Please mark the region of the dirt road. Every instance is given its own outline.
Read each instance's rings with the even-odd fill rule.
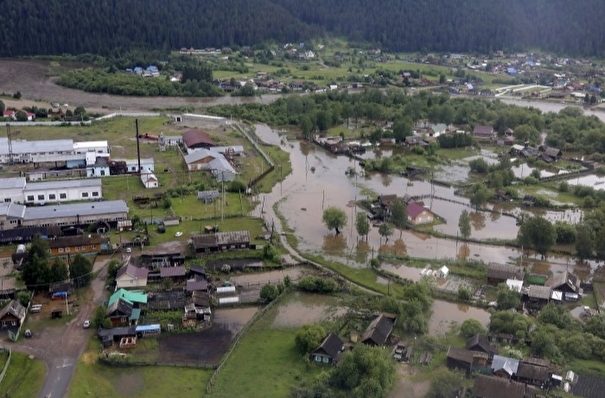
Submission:
[[[47,328],[37,332],[31,339],[23,340],[11,347],[15,350],[30,354],[45,361],[47,368],[47,376],[42,390],[39,394],[39,398],[61,398],[66,396],[75,371],[76,364],[93,333],[93,329],[83,329],[83,321],[91,318],[95,308],[106,299],[105,281],[106,277],[106,266],[109,260],[95,262],[94,271],[102,270],[98,276],[91,281],[91,286],[86,296],[87,300],[81,305],[77,316],[65,325]]]
[[[87,109],[93,109],[108,112],[118,110],[139,111],[150,110],[154,108],[173,108],[185,106],[192,106],[197,109],[220,104],[240,104],[250,102],[258,102],[269,103],[280,97],[279,95],[269,95],[251,98],[226,96],[214,98],[164,97],[138,97],[91,93],[59,86],[54,83],[55,79],[47,76],[50,69],[48,61],[18,60],[0,60],[0,92],[9,93],[21,92],[23,100],[39,100],[47,104],[51,102],[58,102],[62,105],[66,103],[71,107],[83,106]],[[19,106],[11,103],[14,106],[19,108],[29,105],[24,103]]]

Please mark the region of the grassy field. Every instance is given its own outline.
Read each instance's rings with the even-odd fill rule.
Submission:
[[[291,387],[297,384],[303,379],[307,379],[319,373],[322,369],[305,361],[295,349],[294,339],[297,328],[277,328],[272,325],[280,308],[276,307],[265,314],[254,324],[241,340],[234,352],[219,374],[209,396],[219,398],[244,397],[251,398],[286,397]]]
[[[30,359],[28,355],[16,352],[13,352],[11,362],[4,379],[0,385],[0,391],[2,391],[2,396],[13,398],[29,398],[37,396],[41,389],[44,382],[46,370],[44,363],[40,360]],[[2,361],[2,366],[5,364]]]
[[[173,396],[184,398],[205,396],[205,387],[213,371],[204,369],[169,367],[152,367],[154,366],[124,368],[103,366],[97,362],[98,341],[91,341],[89,348],[82,356],[77,365],[75,375],[69,393],[69,397],[77,398],[89,396],[100,397],[143,397],[148,398]]]

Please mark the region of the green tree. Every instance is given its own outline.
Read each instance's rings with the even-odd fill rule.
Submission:
[[[439,368],[437,371],[433,372],[429,391],[427,397],[432,398],[452,398],[460,390],[464,382],[464,377],[462,373],[445,368]]]
[[[313,127],[313,123],[308,116],[304,116],[300,118],[299,122],[299,126],[302,134],[305,139],[310,140],[311,138],[311,134]]]
[[[558,347],[556,343],[555,337],[557,333],[557,330],[551,327],[545,326],[537,329],[532,335],[532,341],[531,350],[532,354],[543,357],[551,359],[555,357],[559,352]]]
[[[406,137],[413,135],[412,127],[413,129],[413,124],[412,120],[408,117],[402,118],[397,118],[393,124],[393,138],[398,142],[404,141]]]
[[[526,248],[532,248],[544,257],[556,241],[556,234],[555,227],[547,220],[539,216],[535,216],[524,221],[519,230],[517,238],[519,243]]]
[[[91,321],[93,326],[96,328],[102,327],[104,323],[106,316],[106,307],[102,306],[98,306],[95,310]]]
[[[489,166],[487,162],[482,158],[476,158],[478,159],[474,159],[469,162],[469,166],[471,171],[476,173],[483,174],[487,173],[489,170]]]
[[[0,113],[3,113],[6,109],[4,102],[1,99],[0,101]]]
[[[466,302],[470,301],[472,297],[472,293],[471,292],[468,288],[464,286],[460,286],[458,289],[457,296],[459,300]]]
[[[82,117],[86,116],[86,111],[84,107],[83,106],[80,106],[76,107],[73,113],[74,113],[74,115]]]
[[[597,256],[600,259],[605,259],[605,228],[601,228],[601,230],[597,232],[595,242],[595,248]]]
[[[469,214],[467,210],[463,210],[460,215],[458,224],[461,237],[466,240],[470,237],[471,233],[471,225],[470,218]]]
[[[21,122],[25,122],[29,119],[28,118],[26,114],[23,110],[18,110],[15,115],[17,121]]]
[[[70,276],[73,281],[74,285],[77,287],[87,286],[92,279],[92,274],[93,266],[91,262],[80,254],[77,254],[73,259],[69,267],[69,272]]]
[[[346,214],[343,210],[336,207],[329,207],[324,210],[322,219],[324,224],[330,231],[335,229],[336,235],[340,235],[340,230],[345,226],[347,222],[347,218]]]
[[[17,294],[17,301],[22,305],[27,308],[27,306],[28,306],[32,296],[30,292],[28,291],[23,290],[18,293]]]
[[[484,326],[478,321],[474,319],[467,319],[461,324],[460,331],[460,335],[465,338],[469,338],[477,334],[485,334],[486,330]]]
[[[498,310],[506,310],[519,307],[520,302],[520,294],[514,291],[510,290],[506,284],[501,284],[498,288],[496,299],[498,306]]]
[[[482,187],[479,187],[479,189],[477,189],[471,194],[470,199],[470,204],[473,206],[477,209],[478,209],[484,204],[488,201],[489,194],[488,190]]]
[[[50,270],[48,264],[48,247],[47,242],[37,235],[32,240],[28,253],[28,259],[23,268],[22,274],[22,278],[25,284],[30,290],[34,289],[36,285],[49,283]]]
[[[49,270],[49,282],[60,282],[64,281],[68,279],[68,270],[66,264],[59,258],[55,258]]]
[[[296,332],[295,339],[295,344],[296,348],[301,355],[306,355],[318,347],[322,340],[325,338],[326,334],[325,330],[320,325],[314,324],[308,324],[303,326]]]
[[[584,224],[580,224],[576,226],[577,235],[575,247],[577,256],[581,259],[591,258],[594,248],[594,240],[593,233],[591,229],[588,225]]]
[[[270,302],[274,300],[278,297],[279,293],[277,288],[275,285],[271,284],[266,284],[261,288],[260,293],[260,298],[266,302]]]
[[[390,221],[394,227],[400,230],[400,239],[402,236],[402,230],[406,227],[408,219],[407,206],[405,202],[400,198],[396,198],[393,203],[391,207],[391,212]]]
[[[356,222],[355,224],[356,230],[359,236],[365,236],[367,242],[367,238],[370,230],[370,224],[367,216],[365,212],[358,212],[356,216]]]
[[[332,372],[330,376],[330,384],[339,389],[346,391],[349,396],[353,398],[365,398],[369,397],[378,398],[386,397],[392,386],[395,379],[395,363],[389,355],[389,351],[378,347],[372,347],[361,344],[356,346],[354,350],[346,352],[342,357],[337,367]]]
[[[385,243],[388,242],[388,237],[392,235],[393,231],[391,224],[385,222],[381,224],[378,231],[380,236],[383,238],[386,238]]]

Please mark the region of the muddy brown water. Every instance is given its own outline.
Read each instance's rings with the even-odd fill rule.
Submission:
[[[429,333],[432,335],[442,336],[448,332],[454,323],[460,324],[468,319],[475,319],[485,326],[489,325],[490,313],[486,310],[457,303],[452,303],[440,300],[435,300],[431,307],[432,313],[429,323]]]
[[[308,324],[316,323],[335,318],[344,314],[346,310],[341,307],[335,307],[332,305],[334,301],[332,297],[297,293],[285,303],[280,304],[273,323],[273,327],[299,327]]]
[[[230,278],[231,282],[236,285],[245,287],[255,285],[274,284],[282,282],[287,275],[294,281],[296,281],[302,276],[305,271],[304,267],[292,267],[281,270],[277,270],[257,273],[247,273],[236,275]]]
[[[363,189],[368,189],[379,194],[416,195],[427,195],[433,190],[435,195],[466,204],[468,199],[455,196],[453,189],[435,185],[422,181],[410,181],[403,177],[372,174],[365,177],[349,177],[344,174],[349,167],[360,170],[357,161],[344,156],[335,156],[315,145],[306,142],[292,141],[285,143],[276,131],[265,125],[256,125],[257,135],[268,142],[279,143],[282,148],[290,153],[293,171],[280,186],[276,186],[271,193],[264,196],[266,206],[270,206],[279,201],[279,210],[288,220],[289,226],[294,229],[299,240],[298,249],[304,252],[318,253],[340,261],[346,254],[348,266],[366,267],[373,249],[375,254],[385,243],[385,239],[379,236],[377,227],[371,228],[365,250],[359,250],[357,246],[360,239],[355,230],[354,221],[359,208],[348,206],[350,202],[366,198]],[[406,230],[401,233],[406,253],[413,257],[437,259],[451,259],[460,257],[491,262],[505,263],[520,258],[520,249],[474,243],[463,244],[453,239],[442,239]],[[518,228],[514,219],[498,213],[472,212],[473,238],[490,238],[497,237],[511,239],[516,236]],[[434,207],[436,213],[447,219],[447,224],[436,228],[455,234],[460,213],[466,206],[435,199],[426,199],[425,205]],[[323,209],[333,205],[346,211],[349,220],[338,238],[333,231],[328,231],[322,222]],[[551,272],[560,272],[566,269],[584,268],[573,259],[566,256],[550,256],[547,260],[551,266]],[[389,269],[401,276],[416,280],[418,270],[401,267]],[[393,245],[400,235],[399,231],[395,231],[386,243],[387,247]],[[256,216],[263,216],[260,205],[252,214]],[[515,208],[507,207],[503,211],[515,211]],[[597,263],[592,262],[590,267],[595,267]]]

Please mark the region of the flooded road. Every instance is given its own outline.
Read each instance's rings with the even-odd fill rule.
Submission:
[[[449,332],[452,325],[456,323],[460,324],[468,319],[474,319],[480,322],[483,326],[487,327],[490,320],[490,313],[486,310],[458,303],[452,303],[440,300],[435,300],[431,308],[432,314],[429,323],[429,334],[436,336],[442,336]]]

